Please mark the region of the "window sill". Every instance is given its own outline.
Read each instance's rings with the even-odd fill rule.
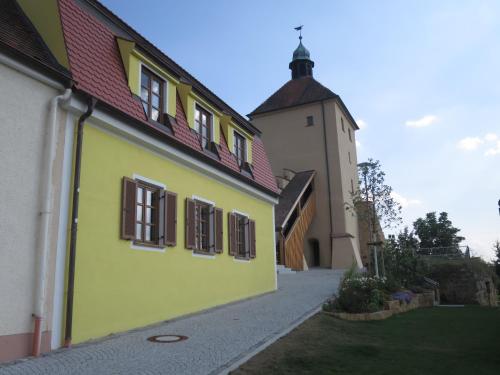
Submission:
[[[193,258],[194,257],[197,257],[207,259],[216,259],[215,254],[213,253],[198,251],[194,250],[192,253]]]
[[[250,258],[236,257],[234,257],[233,260],[234,262],[241,263],[250,263]]]
[[[130,244],[130,248],[134,250],[148,251],[153,252],[157,252],[164,253],[166,249],[165,247],[158,245],[152,245],[131,241]]]

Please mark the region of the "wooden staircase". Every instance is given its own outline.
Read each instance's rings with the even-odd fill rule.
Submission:
[[[305,261],[304,252],[304,241],[306,233],[316,213],[316,195],[313,187],[314,175],[313,173],[310,179],[305,183],[286,216],[286,220],[278,230],[279,241],[277,248],[277,259],[279,264],[296,271],[301,271],[307,269],[307,265]]]

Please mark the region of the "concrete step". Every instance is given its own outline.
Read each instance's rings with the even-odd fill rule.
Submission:
[[[295,274],[296,272],[291,269],[286,267],[283,265],[277,265],[276,269],[278,274]]]

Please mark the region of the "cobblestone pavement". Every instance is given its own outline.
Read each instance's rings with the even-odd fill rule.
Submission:
[[[336,292],[342,272],[323,269],[314,269],[306,272],[279,275],[277,292],[211,310],[203,313],[110,337],[97,342],[77,346],[72,349],[62,349],[35,359],[29,359],[0,367],[0,375],[35,374],[57,375],[82,374],[176,374],[216,374],[260,345],[282,332],[316,308],[327,298]],[[176,334],[189,336],[187,340],[172,344],[162,344],[149,342],[145,338],[162,334]]]

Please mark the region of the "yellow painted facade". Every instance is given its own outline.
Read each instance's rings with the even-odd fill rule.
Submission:
[[[92,125],[86,124],[84,134],[81,181],[79,227],[77,247],[73,328],[73,342],[75,343],[150,324],[274,290],[275,280],[273,204],[267,202],[201,173],[192,170],[165,157]],[[122,176],[132,177],[136,174],[166,185],[166,190],[178,193],[177,232],[177,246],[165,248],[163,252],[132,249],[130,241],[120,239]],[[224,252],[211,257],[194,256],[192,251],[185,248],[185,199],[194,195],[209,200],[224,210]],[[256,223],[256,258],[249,261],[238,261],[228,254],[228,213],[233,210],[247,213]]]
[[[45,42],[53,54],[61,65],[69,69],[69,63],[63,35],[61,23],[54,21],[60,19],[59,15],[58,0],[45,0],[41,1],[31,0],[17,0],[23,11],[29,18],[37,30],[42,36]]]

